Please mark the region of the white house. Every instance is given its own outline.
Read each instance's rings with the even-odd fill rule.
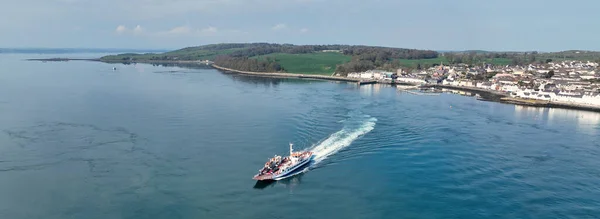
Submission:
[[[408,83],[421,84],[425,84],[426,82],[425,80],[417,78],[405,77],[399,77],[395,79],[397,80],[395,81]]]
[[[495,90],[495,86],[490,82],[481,82],[477,83],[476,87],[479,88],[484,89]]]
[[[525,89],[523,90],[519,89],[515,91],[510,95],[517,97],[531,99],[543,100],[560,103],[575,104],[582,105],[586,105],[600,107],[600,95],[596,93],[586,93],[565,91],[561,91],[557,93],[554,92],[544,91],[543,90],[537,91],[529,89]]]
[[[508,84],[504,84],[500,86],[500,90],[507,92],[515,92],[520,89],[519,88],[517,85]]]
[[[459,84],[459,86],[470,87],[476,87],[476,82],[465,80],[464,81],[460,81]]]

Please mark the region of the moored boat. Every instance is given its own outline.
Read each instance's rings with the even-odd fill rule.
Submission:
[[[290,143],[290,155],[286,157],[275,156],[265,163],[264,167],[260,169],[258,173],[252,179],[259,180],[277,180],[284,179],[291,176],[295,175],[300,168],[307,165],[311,161],[313,157],[313,153],[309,151],[293,152],[293,144]]]

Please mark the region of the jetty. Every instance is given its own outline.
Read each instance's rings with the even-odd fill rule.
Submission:
[[[330,80],[335,81],[355,82],[359,85],[378,83],[373,80],[365,80],[336,76],[317,75],[311,74],[284,73],[276,72],[256,72],[244,71],[233,69],[227,68],[212,64],[211,66],[217,69],[221,70],[226,71],[255,76],[269,77],[288,78],[314,79]]]
[[[358,84],[361,85],[374,84],[379,83],[375,80],[362,80],[364,81],[359,81]]]

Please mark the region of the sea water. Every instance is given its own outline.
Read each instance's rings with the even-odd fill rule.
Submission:
[[[0,55],[0,202],[0,218],[346,218],[600,218],[600,117],[598,113],[557,109],[533,108],[479,101],[472,97],[449,94],[434,96],[412,95],[390,86],[376,85],[359,86],[349,83],[252,77],[221,72],[207,67],[183,67],[140,64],[107,64],[95,62],[29,62],[22,59],[45,57],[49,55]],[[315,151],[315,163],[301,174],[275,183],[258,184],[251,178],[271,156],[287,154],[290,141],[296,149]]]

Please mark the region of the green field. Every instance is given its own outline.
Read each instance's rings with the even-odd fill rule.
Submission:
[[[265,55],[251,57],[261,60],[266,60],[267,57],[273,59],[283,67],[286,72],[293,73],[311,74],[330,75],[335,72],[336,65],[351,61],[351,57],[335,52],[320,52],[316,53],[295,54],[281,53],[276,53]]]
[[[496,65],[510,65],[512,63],[512,59],[506,58],[494,58],[490,59],[487,59],[483,61],[486,63],[490,63]]]

